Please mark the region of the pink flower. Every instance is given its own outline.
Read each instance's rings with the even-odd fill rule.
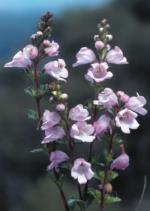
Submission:
[[[108,115],[105,114],[101,116],[100,117],[95,123],[94,121],[95,134],[101,137],[101,135],[102,137],[104,133],[108,131],[111,132],[111,127],[110,123],[111,119]]]
[[[123,52],[121,50],[118,46],[115,46],[114,49],[112,49],[107,53],[106,60],[108,63],[117,64],[128,64],[126,57],[123,56]]]
[[[58,113],[56,112],[50,112],[49,110],[45,110],[43,114],[43,115],[42,119],[43,123],[41,127],[42,130],[46,130],[56,125],[57,123],[58,125],[61,119]]]
[[[133,111],[142,115],[146,115],[147,114],[147,110],[144,108],[143,107],[146,103],[146,99],[142,96],[137,95],[137,96],[130,97],[128,101],[126,102],[125,107]]]
[[[102,41],[98,40],[95,42],[95,48],[98,50],[102,50],[100,49],[104,48],[105,45]]]
[[[27,57],[32,60],[36,58],[38,55],[38,51],[37,47],[36,47],[32,45],[28,45],[23,49],[23,53],[26,54]]]
[[[13,67],[26,68],[30,68],[32,64],[32,59],[36,58],[38,54],[38,51],[36,47],[32,45],[28,45],[22,50],[24,51],[20,51],[16,53],[12,60],[12,61],[9,62],[4,65],[4,67],[11,67],[9,68]]]
[[[80,104],[76,106],[70,110],[69,114],[69,118],[74,121],[85,121],[90,119],[91,117],[90,118],[88,110],[84,108],[82,104]]]
[[[125,152],[124,150],[119,157],[118,157],[114,160],[113,161],[111,165],[111,169],[125,170],[129,165],[129,157]]]
[[[64,67],[66,67],[65,61],[62,59],[58,59],[58,61],[53,61],[46,64],[44,68],[46,73],[58,80],[65,81],[66,81],[66,78],[68,78],[68,70]]]
[[[94,100],[94,104],[96,105],[100,105],[107,109],[111,109],[116,105],[118,104],[118,100],[116,95],[113,91],[113,90],[109,88],[105,88],[100,94],[99,92],[98,99],[99,100]]]
[[[103,81],[107,79],[109,79],[113,76],[112,72],[108,71],[107,72],[108,66],[108,64],[104,62],[102,63],[94,63],[91,65],[92,67],[88,69],[88,71],[86,75],[85,76],[86,79],[92,83],[94,82],[94,81],[98,83]]]
[[[126,108],[124,109],[119,112],[118,113],[115,119],[116,123],[116,126],[121,128],[122,132],[128,134],[130,133],[130,129],[137,129],[139,127],[139,123],[136,121],[137,115],[136,113]]]
[[[71,170],[71,176],[75,179],[77,179],[80,184],[84,184],[88,182],[86,181],[92,179],[92,178],[94,175],[94,173],[91,168],[91,164],[88,162],[86,162],[83,158],[79,158],[75,160],[74,163],[74,164]]]
[[[95,133],[94,132],[94,127],[90,124],[85,123],[87,122],[78,122],[72,125],[70,134],[72,138],[79,140],[83,142],[93,142],[93,141],[95,138],[95,136],[91,134]]]
[[[130,97],[122,91],[119,91],[118,90],[117,95],[119,99],[122,103],[126,103],[129,99]]]
[[[45,51],[45,55],[46,54],[49,56],[58,56],[59,51],[59,47],[58,43],[54,42],[55,41],[50,42],[49,40],[45,40],[44,39],[43,44],[47,46],[44,50]]]
[[[49,159],[51,163],[50,164],[47,168],[49,170],[56,169],[54,170],[58,171],[59,164],[61,164],[61,163],[66,161],[70,159],[69,158],[67,154],[62,151],[57,150],[52,152],[51,153]]]
[[[48,129],[45,130],[45,136],[42,142],[40,143],[45,144],[58,140],[59,139],[62,139],[65,135],[64,129],[59,126],[55,126],[53,127],[52,127]]]
[[[96,57],[93,51],[90,49],[86,47],[82,47],[76,55],[77,62],[73,64],[73,67],[76,67],[80,65],[91,63],[95,61],[96,59]]]

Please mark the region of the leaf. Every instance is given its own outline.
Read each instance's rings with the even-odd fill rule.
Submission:
[[[27,113],[28,118],[34,120],[38,120],[38,113],[35,111],[31,109],[29,109]]]
[[[89,193],[96,201],[98,204],[100,202],[101,194],[99,190],[93,190],[89,191]]]
[[[44,148],[36,148],[38,149],[34,149],[29,152],[33,153],[37,153],[45,151],[42,149]]]
[[[105,204],[110,205],[108,204],[117,203],[123,200],[120,199],[122,198],[120,198],[116,196],[114,197],[115,196],[111,196],[107,194],[105,196]]]
[[[103,171],[99,171],[101,172],[95,172],[94,177],[96,179],[100,181],[103,181],[105,176],[105,172]]]
[[[109,171],[108,174],[108,180],[111,181],[115,179],[119,176],[117,172],[113,171]]]
[[[84,201],[77,198],[73,196],[68,200],[68,205],[71,211],[73,211],[77,206],[81,208],[81,209],[85,209],[86,205]]]
[[[25,93],[31,96],[31,97],[35,97],[36,95],[36,91],[31,87],[26,87],[28,88],[24,89]]]
[[[41,85],[40,86],[38,92],[39,93],[38,96],[40,97],[44,95],[48,92],[49,88],[48,90],[48,84],[43,84]]]

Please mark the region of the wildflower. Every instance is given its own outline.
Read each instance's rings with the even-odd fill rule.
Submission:
[[[73,124],[71,128],[71,132],[70,133],[72,138],[79,140],[83,142],[93,142],[93,141],[95,138],[95,136],[91,134],[95,133],[94,132],[94,127],[90,124],[85,123],[87,122],[78,122],[74,124]]]
[[[44,68],[45,72],[54,78],[61,81],[66,81],[66,78],[68,78],[68,70],[64,67],[66,67],[65,61],[62,59],[58,59],[58,61],[55,60],[55,61],[50,62],[46,64]]]
[[[73,64],[73,67],[76,67],[80,65],[91,63],[95,61],[96,59],[96,57],[93,51],[90,49],[86,47],[82,47],[76,55],[77,62]]]
[[[60,117],[58,113],[56,112],[50,112],[49,110],[45,110],[43,114],[43,115],[42,119],[43,123],[41,127],[42,130],[46,130],[58,124],[59,124],[61,118]]]
[[[106,61],[109,63],[116,64],[128,64],[126,57],[123,56],[123,53],[121,49],[117,46],[115,46],[113,50],[112,48],[110,51],[109,50],[106,57]]]
[[[84,158],[79,158],[75,160],[74,163],[74,164],[71,170],[71,176],[75,179],[77,179],[80,184],[84,184],[88,182],[86,181],[92,179],[92,178],[94,175],[94,173],[91,168],[91,164],[83,159]]]
[[[101,135],[102,137],[104,133],[108,131],[111,132],[111,128],[110,124],[111,118],[107,115],[105,114],[101,116],[100,117],[96,122],[95,120],[94,124],[95,134],[101,137]]]
[[[70,110],[69,114],[69,118],[74,121],[85,121],[90,119],[91,117],[90,118],[88,110],[84,108],[82,104],[80,104],[76,106]]]
[[[116,122],[116,126],[121,128],[122,132],[128,134],[130,133],[130,129],[137,129],[139,127],[139,123],[136,121],[137,115],[136,113],[126,108],[122,110],[118,112],[118,113],[115,119]]]
[[[59,52],[59,47],[58,43],[54,42],[55,41],[50,42],[49,40],[44,40],[43,43],[46,47],[44,50],[45,54],[47,54],[49,56],[58,56]]]

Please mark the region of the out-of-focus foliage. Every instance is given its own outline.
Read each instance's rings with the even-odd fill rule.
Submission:
[[[114,87],[116,90],[121,89],[128,92],[133,95],[137,91],[148,99],[149,106],[149,94],[150,88],[149,84],[150,76],[150,5],[149,0],[128,0],[124,1],[118,0],[104,8],[99,8],[92,10],[67,11],[58,19],[54,21],[53,34],[56,41],[60,42],[61,48],[62,56],[68,63],[68,68],[70,71],[70,78],[69,83],[65,86],[68,93],[74,93],[70,97],[70,104],[81,102],[86,98],[91,95],[89,85],[84,79],[85,67],[74,69],[70,66],[75,60],[75,54],[81,47],[86,46],[92,48],[94,43],[93,37],[96,32],[96,26],[99,21],[104,18],[108,19],[112,27],[112,33],[114,36],[113,44],[117,43],[122,48],[130,63],[129,65],[112,68],[115,76],[109,85]],[[25,74],[20,70],[14,70],[5,70],[0,72],[0,97],[1,101],[0,106],[0,163],[0,208],[4,211],[31,211],[44,211],[61,209],[61,201],[58,206],[54,201],[60,201],[57,191],[46,175],[47,157],[44,153],[32,153],[29,151],[40,145],[40,134],[35,130],[35,126],[32,121],[28,120],[26,114],[27,109],[33,107],[34,103],[23,91],[25,87],[29,86],[29,82],[25,78]],[[118,208],[118,210],[133,210],[140,195],[143,183],[144,175],[150,175],[150,151],[149,128],[150,120],[149,115],[141,119],[141,126],[139,130],[133,133],[128,140],[128,153],[131,157],[131,163],[129,169],[125,172],[121,173],[121,178],[116,180],[113,191],[117,190],[124,203],[122,204],[130,208]],[[19,31],[19,35],[13,31],[13,36],[15,36],[15,43],[9,43],[9,37],[12,36],[12,30],[6,33],[6,37],[7,49],[11,48],[17,44],[17,47],[22,48],[27,38],[24,39],[26,33],[29,27],[29,34],[31,29],[29,15],[21,18],[21,14],[8,18],[13,19],[15,28]],[[150,190],[148,186],[147,188],[143,210],[147,211],[150,204],[146,199],[150,197]],[[69,193],[73,191],[69,180],[65,182]],[[18,36],[22,36],[24,43],[16,44]],[[11,55],[9,51],[5,53],[5,58]],[[2,65],[6,61],[0,61]],[[18,20],[22,18],[23,22]]]

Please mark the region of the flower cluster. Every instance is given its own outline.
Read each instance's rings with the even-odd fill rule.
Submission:
[[[94,35],[94,40],[95,52],[87,47],[82,47],[76,55],[76,62],[72,65],[75,67],[86,64],[90,64],[84,78],[89,82],[94,91],[94,98],[90,100],[87,104],[78,104],[70,109],[68,105],[68,95],[62,92],[61,81],[66,81],[68,77],[65,60],[58,58],[47,63],[41,68],[39,64],[45,58],[50,59],[59,56],[59,44],[53,40],[49,40],[51,33],[51,21],[52,15],[47,12],[41,19],[37,32],[31,36],[31,44],[27,46],[17,53],[10,62],[5,64],[5,67],[15,67],[24,68],[33,82],[33,86],[26,89],[26,93],[35,98],[36,106],[36,111],[32,111],[30,118],[38,120],[38,126],[45,135],[41,142],[43,150],[48,151],[49,163],[47,170],[51,172],[52,177],[60,191],[66,211],[72,210],[71,206],[72,202],[66,200],[63,190],[63,182],[64,176],[69,175],[77,181],[79,196],[75,198],[73,202],[81,208],[86,208],[95,198],[99,203],[102,211],[106,201],[112,199],[112,204],[114,200],[112,194],[112,186],[111,182],[118,174],[113,170],[125,170],[129,165],[130,156],[126,153],[123,141],[118,143],[116,137],[122,133],[130,134],[130,129],[136,129],[140,126],[137,120],[138,115],[146,115],[147,111],[144,107],[146,103],[146,99],[138,94],[131,97],[122,91],[113,91],[110,87],[103,88],[102,84],[106,80],[112,78],[114,74],[109,70],[112,64],[118,65],[129,64],[122,51],[118,46],[113,47],[109,44],[113,37],[109,32],[109,25],[105,19],[98,26],[98,35]],[[51,107],[42,112],[40,105],[41,99],[46,95],[50,96],[49,100]],[[95,155],[93,146],[99,146],[103,142],[105,147],[101,156]],[[40,84],[43,73],[52,77],[53,81],[48,84]],[[80,154],[76,148],[79,143],[82,147],[86,144],[88,149],[85,156]],[[121,148],[121,152],[119,156],[115,158],[113,149],[114,143]],[[98,183],[97,187],[90,182],[91,179],[97,179]],[[81,189],[80,185],[83,185]]]

